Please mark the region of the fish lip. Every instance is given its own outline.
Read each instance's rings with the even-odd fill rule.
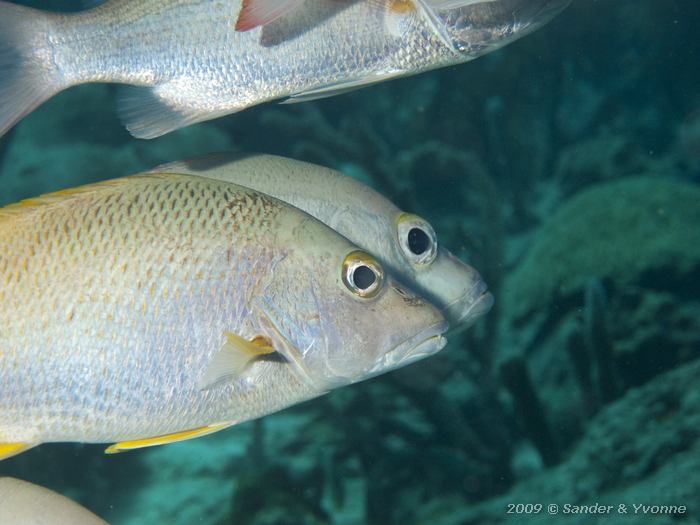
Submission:
[[[434,324],[406,339],[397,345],[391,350],[383,355],[379,361],[369,372],[367,378],[375,376],[409,364],[434,354],[446,346],[447,340],[443,335],[449,328],[449,324],[445,319]]]
[[[489,312],[494,303],[494,296],[488,291],[488,287],[484,279],[479,279],[474,283],[470,289],[461,296],[446,305],[443,309],[445,316],[455,325],[469,323]]]

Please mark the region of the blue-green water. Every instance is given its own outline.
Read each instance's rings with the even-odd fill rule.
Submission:
[[[47,444],[0,463],[0,473],[32,481],[73,497],[115,525],[168,524],[295,524],[448,525],[543,522],[569,524],[611,523],[640,524],[700,523],[700,245],[700,4],[690,0],[575,0],[567,10],[540,31],[474,62],[380,85],[324,101],[288,106],[266,105],[149,141],[132,139],[116,118],[113,86],[84,86],[64,92],[33,113],[0,141],[0,200],[3,204],[53,190],[132,173],[178,158],[224,150],[274,153],[332,166],[371,184],[402,207],[430,219],[442,243],[482,272],[497,300],[493,310],[469,330],[453,336],[441,354],[403,370],[344,389],[261,420],[188,442],[112,456],[96,445]],[[604,514],[574,513],[576,506],[597,504],[613,506]],[[77,3],[57,0],[32,4],[53,9],[78,9]],[[685,506],[685,513],[669,513],[653,505]]]

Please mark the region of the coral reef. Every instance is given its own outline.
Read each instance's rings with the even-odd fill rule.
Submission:
[[[664,283],[682,282],[692,276],[700,264],[700,248],[696,226],[700,220],[700,186],[660,177],[628,178],[592,187],[579,193],[561,206],[540,231],[538,238],[520,265],[508,278],[508,287],[504,291],[504,300],[515,323],[525,322],[532,312],[549,310],[552,303],[564,301],[583,288],[586,280],[594,275],[621,285],[643,280],[659,285],[661,276]]]
[[[552,413],[553,426],[561,428],[565,444],[571,442],[581,431],[580,416],[590,414],[616,397],[622,389],[643,383],[661,372],[697,356],[700,328],[697,315],[700,309],[695,283],[700,275],[700,250],[696,228],[700,217],[700,188],[692,183],[660,177],[629,177],[592,186],[564,202],[540,230],[536,240],[519,265],[503,284],[504,315],[500,329],[503,339],[499,359],[510,360],[509,354],[528,355],[534,382],[538,384],[547,412]]]
[[[700,369],[700,361],[696,360],[657,377],[642,387],[630,390],[620,399],[604,408],[590,423],[584,435],[565,461],[556,467],[515,485],[507,494],[475,505],[458,507],[454,501],[423,509],[414,523],[456,525],[512,523],[515,518],[520,523],[582,524],[595,523],[645,524],[698,523],[700,483],[697,473],[700,466],[700,391],[695,387]],[[570,505],[613,505],[613,512],[601,515],[563,513],[566,503]],[[654,515],[640,511],[635,514],[633,504],[686,506],[686,513],[663,513]],[[507,514],[509,503],[544,503],[540,514]],[[557,516],[551,515],[547,508],[548,503],[558,505]],[[627,505],[628,513],[618,513],[619,504]]]

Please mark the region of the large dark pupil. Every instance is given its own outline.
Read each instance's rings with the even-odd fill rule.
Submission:
[[[428,236],[422,229],[418,228],[412,228],[408,233],[408,246],[412,253],[416,255],[420,255],[424,253],[429,249],[430,245],[430,240]]]
[[[374,271],[367,266],[363,265],[359,266],[354,270],[352,278],[354,283],[357,288],[361,290],[365,290],[371,286],[375,282],[376,278]]]

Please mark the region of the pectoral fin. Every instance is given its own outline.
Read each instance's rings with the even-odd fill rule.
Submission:
[[[236,31],[243,32],[268,24],[290,12],[302,5],[305,0],[243,0],[242,7],[235,27]]]
[[[37,445],[36,443],[0,443],[0,460],[6,459],[21,453]]]
[[[221,348],[213,357],[199,383],[200,389],[207,389],[222,381],[239,376],[250,362],[257,357],[276,352],[269,340],[263,336],[257,336],[249,341],[232,332],[224,332],[225,340]]]
[[[232,423],[218,423],[194,429],[137,440],[120,442],[110,446],[104,452],[108,454],[113,454],[135,449],[183,441],[213,433],[232,425]]]

